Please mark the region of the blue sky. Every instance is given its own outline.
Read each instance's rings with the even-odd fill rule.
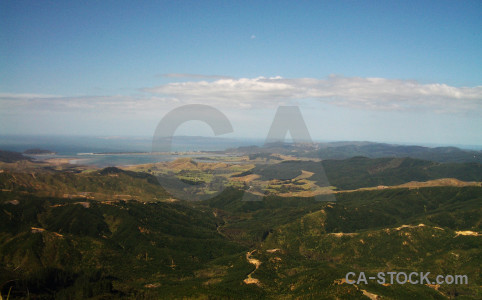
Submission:
[[[413,143],[482,144],[482,1],[152,1],[0,1],[0,134],[145,135],[151,135],[160,119],[173,108],[190,103],[201,103],[214,106],[227,115],[234,127],[233,137],[265,137],[278,105],[299,105],[313,139],[342,140],[364,140]],[[212,135],[208,127],[191,121],[180,128],[178,134]]]

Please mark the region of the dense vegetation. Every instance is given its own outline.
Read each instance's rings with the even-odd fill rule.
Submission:
[[[0,150],[0,162],[3,162],[10,163],[25,160],[29,160],[29,158],[17,152]]]
[[[290,180],[300,175],[302,170],[313,172],[314,174],[310,179],[316,181],[319,186],[327,186],[331,185],[343,190],[355,189],[365,187],[372,187],[380,185],[397,185],[412,181],[424,181],[443,178],[454,178],[465,181],[482,181],[482,164],[476,163],[440,163],[409,158],[384,158],[372,159],[364,157],[355,157],[345,160],[326,160],[321,162],[303,161],[286,161],[276,164],[257,165],[250,173],[261,175],[262,179],[269,180],[273,179]]]
[[[23,192],[30,193],[41,196],[49,196],[67,198],[83,198],[90,199],[99,198],[105,200],[110,200],[121,199],[126,200],[155,201],[165,199],[170,197],[160,185],[156,177],[152,175],[138,172],[126,171],[113,167],[109,167],[99,171],[87,172],[82,173],[67,171],[58,171],[50,169],[43,169],[27,172],[6,171],[0,174],[0,189],[18,192]]]
[[[463,150],[455,147],[437,147],[433,148],[417,146],[394,145],[379,143],[365,143],[359,144],[355,143],[338,145],[333,143],[313,152],[311,156],[326,159],[344,159],[356,156],[363,156],[371,158],[394,157],[407,157],[424,160],[430,160],[438,162],[482,162],[482,156],[480,151]]]
[[[342,189],[353,189],[381,185],[396,185],[412,181],[424,181],[443,178],[454,178],[465,181],[482,181],[482,164],[476,163],[440,163],[408,158],[385,158],[371,159],[363,157],[355,157],[347,160],[328,160],[322,162],[330,184]]]
[[[254,157],[269,157],[271,153],[280,153],[290,155],[323,159],[345,159],[357,156],[362,156],[372,158],[396,157],[400,158],[407,157],[424,160],[429,160],[439,162],[475,162],[482,163],[482,151],[477,151],[460,149],[456,147],[435,147],[435,148],[411,145],[394,145],[381,143],[363,142],[332,142],[330,143],[298,144],[284,143],[274,143],[266,145],[262,147],[253,146],[249,147],[241,147],[234,149],[229,149],[230,152],[251,154]]]
[[[154,175],[111,167],[100,170],[58,170],[48,167],[22,170],[6,169],[0,173],[0,296],[10,294],[10,298],[54,299],[265,299],[366,299],[367,292],[390,299],[482,299],[481,276],[482,186],[455,187],[395,188],[359,191],[345,191],[359,188],[451,177],[467,181],[482,181],[480,163],[440,163],[409,158],[378,158],[354,157],[346,160],[304,161],[277,161],[276,157],[260,155],[252,158],[274,160],[272,164],[260,164],[235,176],[259,175],[264,180],[277,179],[291,182],[304,171],[312,172],[309,178],[319,184],[337,186],[338,193],[315,198],[268,195],[260,201],[246,201],[247,191],[231,187],[208,201],[176,201],[163,189]],[[429,271],[433,274],[467,274],[469,285],[380,285],[375,283],[350,285],[342,281],[349,270],[374,275],[378,272],[401,271]],[[247,253],[261,264],[256,266],[247,258]],[[248,278],[255,280],[248,284],[244,280]]]
[[[1,291],[4,296],[12,286],[12,297],[25,297],[28,293],[34,297],[83,298],[98,296],[118,298],[165,298],[211,296],[245,299],[283,296],[337,297],[362,297],[361,288],[386,297],[406,297],[443,298],[455,293],[476,299],[480,293],[481,240],[476,236],[457,236],[455,230],[481,231],[482,213],[482,187],[439,187],[435,188],[381,190],[337,194],[337,202],[322,202],[307,198],[268,197],[258,202],[242,201],[242,190],[228,189],[214,199],[192,203],[141,203],[137,201],[117,201],[103,202],[81,199],[63,199],[2,192],[0,216]],[[469,286],[445,286],[438,292],[427,286],[385,286],[371,285],[357,287],[333,283],[350,271],[374,273],[381,270],[426,270],[436,274],[469,274]],[[245,260],[245,251],[257,249],[253,255],[263,263],[253,276],[260,280],[261,286],[243,284],[243,280],[255,268]],[[274,253],[266,252],[270,249],[280,249]]]
[[[2,294],[5,295],[9,287],[14,286],[12,296],[24,296],[28,294],[40,296],[55,296],[59,298],[68,298],[74,294],[79,299],[101,294],[122,295],[134,298],[149,293],[149,286],[161,287],[162,291],[155,291],[166,297],[180,293],[194,286],[202,286],[203,276],[196,275],[218,258],[247,267],[247,263],[240,259],[245,248],[222,237],[216,230],[216,220],[212,215],[175,203],[157,203],[143,204],[136,201],[101,203],[93,201],[86,202],[52,198],[22,197],[18,195],[16,201],[2,202],[0,214],[0,246],[2,273]]]

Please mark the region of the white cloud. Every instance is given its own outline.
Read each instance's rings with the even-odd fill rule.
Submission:
[[[170,78],[185,78],[204,79],[230,79],[234,78],[230,76],[218,75],[207,75],[201,74],[183,73],[165,73],[167,74],[162,74],[159,76],[163,77]]]
[[[379,78],[370,78],[331,76],[325,79],[307,78],[287,79],[279,77],[264,78],[266,77],[230,79],[221,79],[214,81],[194,81],[171,83],[143,90],[151,93],[174,97],[185,103],[199,103],[246,108],[255,107],[265,107],[296,100],[314,99],[342,106],[372,110],[393,110],[428,109],[438,112],[450,112],[475,110],[480,113],[482,108],[482,86],[472,87],[455,87],[437,83],[433,84],[423,84],[416,81]]]
[[[171,83],[157,87],[143,90],[152,93],[172,96],[186,103],[202,103],[216,105],[250,108],[250,107],[275,105],[280,102],[290,100],[295,93],[297,88],[288,83],[280,82],[281,77],[269,78],[260,77],[251,79],[247,78],[235,79],[222,79],[211,82],[205,81],[195,81]]]
[[[252,34],[250,38],[252,39],[256,39],[256,35],[253,34],[253,36]]]
[[[57,95],[39,94],[30,94],[26,93],[22,94],[8,93],[0,93],[0,99],[8,100],[13,100],[13,101],[21,99],[43,98],[52,98],[61,97]]]
[[[54,95],[0,93],[0,111],[4,114],[11,114],[21,112],[84,111],[98,114],[107,113],[158,113],[183,104],[194,103],[202,103],[221,108],[266,108],[295,103],[302,105],[306,101],[319,101],[338,106],[368,110],[390,110],[394,111],[413,110],[426,110],[439,113],[470,112],[477,115],[482,115],[482,86],[472,87],[455,87],[437,83],[431,84],[423,84],[415,81],[378,78],[368,78],[332,76],[324,79],[308,78],[298,78],[292,79],[279,77],[233,78],[224,78],[211,81],[202,80],[170,83],[142,90],[147,93],[135,95],[89,96],[69,97]]]
[[[179,104],[179,100],[174,98],[153,96],[124,96],[120,95],[108,96],[87,96],[69,97],[54,95],[26,94],[10,94],[0,93],[0,108],[2,113],[13,114],[25,112],[41,113],[64,112],[82,112],[106,114],[118,113],[155,112],[162,111]]]

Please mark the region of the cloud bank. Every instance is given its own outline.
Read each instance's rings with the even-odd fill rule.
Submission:
[[[207,75],[203,74],[183,73],[167,73],[165,74],[161,74],[160,77],[171,78],[184,78],[203,79],[230,79],[234,78],[234,77],[222,75]]]
[[[0,112],[4,114],[15,114],[28,112],[39,113],[72,112],[83,112],[99,114],[121,113],[156,112],[163,111],[167,108],[172,108],[173,106],[182,104],[177,99],[166,97],[138,95],[139,96],[125,96],[121,95],[105,96],[85,96],[69,97],[54,95],[30,94],[12,94],[0,93]]]
[[[192,102],[221,105],[237,106],[243,108],[253,108],[261,106],[274,105],[291,101],[313,99],[337,105],[372,110],[407,110],[424,108],[439,112],[448,112],[476,110],[480,111],[482,107],[482,86],[472,87],[455,87],[444,84],[423,84],[416,81],[379,78],[370,78],[331,76],[325,79],[307,78],[286,79],[281,77],[265,77],[230,79],[221,79],[214,81],[194,81],[170,83],[156,87],[144,89],[144,91],[155,94],[174,97],[182,102]]]
[[[455,87],[440,83],[424,84],[416,81],[379,78],[370,78],[331,76],[325,79],[305,78],[260,77],[252,78],[233,78],[199,75],[198,80],[170,83],[155,87],[142,89],[140,93],[134,96],[130,95],[90,96],[68,97],[56,95],[26,94],[14,94],[0,93],[0,108],[3,113],[14,113],[22,110],[39,111],[91,111],[96,113],[109,112],[145,112],[162,111],[184,104],[198,103],[212,105],[219,108],[250,109],[275,107],[279,105],[302,104],[311,101],[319,101],[327,104],[357,109],[380,111],[405,111],[424,110],[439,113],[468,113],[482,115],[482,86],[472,87]],[[173,78],[190,74],[170,74]],[[213,80],[201,80],[209,78]]]

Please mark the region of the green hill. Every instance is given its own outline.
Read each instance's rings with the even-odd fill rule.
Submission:
[[[22,155],[22,154],[17,152],[0,150],[0,162],[12,163],[15,162],[25,160],[29,160],[31,159],[26,156]]]
[[[438,162],[471,162],[482,163],[482,152],[480,151],[462,149],[455,147],[428,147],[412,145],[396,145],[383,143],[365,142],[338,142],[316,143],[304,144],[282,143],[272,143],[259,147],[255,146],[245,147],[241,147],[234,149],[228,149],[227,152],[248,154],[252,157],[268,157],[273,153],[278,153],[288,155],[293,155],[299,157],[304,157],[315,158],[324,160],[333,159],[339,160],[346,159],[357,156],[362,156],[372,158],[382,158],[386,157],[395,158],[401,158],[408,157],[416,159],[427,160]]]
[[[152,175],[138,172],[126,171],[113,167],[109,167],[101,170],[83,173],[66,171],[58,171],[46,169],[37,169],[27,173],[23,172],[7,171],[0,173],[0,189],[10,190],[15,193],[20,192],[31,193],[40,196],[47,196],[67,198],[79,198],[109,200],[127,200],[156,201],[166,199],[170,197],[168,193],[161,187],[156,177]]]
[[[480,236],[458,235],[457,230],[480,232],[482,216],[482,196],[480,188],[429,188],[417,190],[405,190],[377,191],[343,194],[336,203],[328,203],[321,209],[308,214],[297,220],[274,229],[262,244],[256,257],[263,263],[254,276],[264,283],[274,293],[299,296],[310,294],[310,297],[321,298],[345,297],[350,293],[361,296],[361,288],[386,298],[405,299],[413,298],[422,299],[441,299],[456,297],[462,299],[478,299],[481,294],[480,285],[482,281],[480,275],[482,260],[480,253],[482,242]],[[384,286],[372,283],[355,288],[351,285],[333,283],[338,279],[344,278],[347,272],[364,272],[371,276],[378,272],[399,271],[409,272],[422,270],[434,274],[429,278],[433,281],[436,274],[468,274],[469,285],[442,285],[438,291],[426,285],[398,285]],[[267,253],[268,249],[280,249],[273,254]],[[459,220],[454,223],[446,220]]]
[[[378,295],[388,299],[478,299],[482,294],[481,264],[482,187],[456,187],[398,188],[336,193],[334,201],[316,201],[312,198],[268,196],[261,201],[243,201],[244,191],[229,187],[213,199],[202,201],[178,201],[171,199],[153,175],[111,168],[86,172],[58,171],[41,168],[22,172],[6,170],[0,174],[0,294],[5,297],[11,288],[11,298],[56,299],[311,299],[366,299],[366,295]],[[251,171],[267,178],[273,177],[288,180],[303,170],[313,172],[311,179],[319,178],[317,171],[323,165],[331,183],[346,189],[368,185],[393,183],[437,177],[459,177],[466,180],[478,180],[480,173],[480,164],[444,164],[405,158],[373,159],[357,157],[348,160],[315,162],[288,161],[269,165],[258,165]],[[341,281],[350,272],[365,272],[371,276],[379,272],[402,271],[430,272],[434,275],[466,274],[470,280],[467,285],[382,285],[374,283],[350,285]]]
[[[432,148],[428,147],[409,145],[395,145],[380,143],[350,143],[346,144],[340,143],[323,144],[321,149],[314,151],[309,155],[323,159],[344,159],[356,156],[365,156],[371,158],[396,157],[400,158],[404,157],[441,162],[482,162],[482,156],[480,151],[465,150],[454,147],[436,147]]]
[[[245,248],[222,237],[216,230],[216,220],[213,216],[180,204],[158,203],[143,204],[135,201],[102,203],[90,201],[29,197],[19,197],[16,202],[2,202],[0,214],[0,262],[2,270],[0,282],[12,281],[1,288],[2,295],[7,294],[7,288],[13,286],[13,296],[25,297],[29,294],[38,297],[75,298],[80,299],[98,295],[135,297],[150,294],[150,286],[161,287],[152,293],[166,297],[186,292],[194,286],[201,286],[206,279],[198,274],[214,262],[219,259],[240,265],[241,271],[246,263],[240,259]],[[228,273],[222,268],[222,274]]]
[[[285,180],[290,180],[300,175],[302,170],[315,173],[310,179],[316,181],[319,186],[327,186],[331,185],[343,190],[355,189],[365,187],[375,187],[381,185],[397,185],[412,181],[425,181],[443,178],[455,178],[464,181],[482,181],[482,164],[476,163],[440,163],[409,158],[380,158],[372,159],[364,157],[353,157],[353,158],[342,160],[326,160],[321,162],[305,161],[285,161],[275,164],[257,165],[254,169],[250,170],[251,173],[261,175],[261,179],[266,180],[276,179]],[[323,173],[323,169],[326,176],[326,178]]]

